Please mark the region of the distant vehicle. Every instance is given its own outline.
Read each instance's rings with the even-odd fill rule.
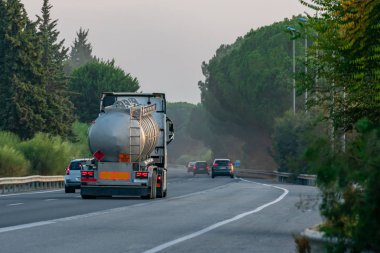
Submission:
[[[232,162],[231,163],[230,159],[215,159],[211,170],[211,177],[213,178],[216,176],[230,176],[232,179],[234,176],[234,168]]]
[[[84,166],[85,166],[87,161],[92,160],[88,158],[83,158],[85,159],[75,159],[71,161],[66,169],[66,174],[64,178],[65,192],[66,193],[74,193],[76,189],[80,189],[81,185],[81,171]]]
[[[187,168],[187,172],[193,172],[195,163],[195,161],[192,161],[188,163]]]
[[[193,169],[193,175],[200,174],[208,174],[209,176],[209,167],[206,161],[198,161],[196,162],[195,163]]]

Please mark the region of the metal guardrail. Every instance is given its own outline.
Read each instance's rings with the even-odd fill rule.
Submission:
[[[0,178],[0,194],[10,193],[23,192],[31,191],[35,190],[52,189],[58,189],[64,187],[64,176],[43,176],[35,175],[37,176],[20,177],[16,177]]]
[[[279,182],[294,183],[298,183],[298,184],[315,186],[316,184],[316,179],[317,179],[316,175],[302,174],[298,174],[300,175],[296,176],[292,173],[280,172],[276,171],[254,170],[243,168],[236,168],[237,175],[243,177],[263,178],[268,179],[270,178],[275,179]]]

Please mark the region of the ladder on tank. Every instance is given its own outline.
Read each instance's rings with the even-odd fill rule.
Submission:
[[[141,107],[131,107],[130,110],[130,129],[129,127],[130,135],[130,142],[129,140],[130,148],[130,162],[138,161],[141,155],[141,119],[142,115],[141,111]]]

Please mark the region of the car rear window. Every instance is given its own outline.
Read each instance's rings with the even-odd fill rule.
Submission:
[[[197,162],[196,165],[198,167],[207,167],[207,162]]]
[[[80,170],[81,168],[80,163],[82,166],[87,162],[85,161],[75,161],[71,162],[70,166],[70,170]]]
[[[228,166],[228,163],[231,161],[227,160],[216,160],[215,163],[219,166]]]

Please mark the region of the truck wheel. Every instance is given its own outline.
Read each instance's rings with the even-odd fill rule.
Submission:
[[[95,199],[96,197],[97,196],[87,195],[81,195],[81,198],[84,199]]]

